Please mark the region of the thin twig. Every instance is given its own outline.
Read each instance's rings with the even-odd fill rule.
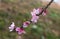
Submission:
[[[37,16],[41,15],[44,11],[45,10],[49,7],[54,0],[51,0],[47,6],[39,13],[41,14],[37,14]]]

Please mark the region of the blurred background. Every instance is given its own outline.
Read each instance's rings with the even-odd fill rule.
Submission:
[[[31,18],[31,14],[30,13],[33,9],[34,8],[44,7],[43,8],[52,0],[0,0],[0,39],[17,39],[18,36],[16,32],[9,32],[8,26],[9,27],[12,21],[14,21],[16,25],[17,26],[21,26],[23,22],[29,20]],[[49,7],[47,10],[48,10],[48,14],[46,16],[42,16],[41,14],[39,21],[38,19],[38,23],[29,25],[29,27],[25,29],[26,32],[27,33],[22,35],[22,39],[60,39],[60,0],[54,0],[54,1]],[[34,27],[31,26],[35,26],[33,25],[38,26],[34,28]]]

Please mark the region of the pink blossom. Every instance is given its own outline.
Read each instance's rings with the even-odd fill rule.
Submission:
[[[16,30],[20,36],[20,34],[25,34],[26,33],[23,28],[17,27]]]
[[[23,23],[23,27],[26,28],[30,23],[31,22],[27,21]]]
[[[39,16],[34,15],[34,17],[33,15],[31,21],[35,23],[38,21],[39,17]]]
[[[40,11],[39,8],[37,9],[34,8],[32,12],[31,13],[32,17],[33,16],[37,14],[39,14]]]
[[[40,9],[39,8],[37,9],[34,8],[32,12],[31,13],[32,17],[31,21],[35,23],[36,23],[39,18],[40,17],[35,15],[40,13]]]
[[[13,21],[9,28],[10,32],[14,30],[15,26],[14,22]]]

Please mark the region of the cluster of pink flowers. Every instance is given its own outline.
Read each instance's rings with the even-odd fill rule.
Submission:
[[[23,26],[22,24],[23,28],[19,27],[15,27],[15,23],[13,21],[9,28],[10,32],[14,30],[19,34],[19,35],[24,33],[25,34],[26,33],[24,29],[22,29],[28,27],[31,22],[29,21],[25,21],[27,22],[23,22]],[[42,10],[42,8],[35,9],[35,7],[31,13],[32,17],[31,19],[32,23],[37,23],[37,22],[39,18],[40,17],[35,14],[39,14]],[[47,13],[47,12],[46,9],[42,14],[44,17]],[[35,27],[35,26],[34,25],[34,27]]]
[[[35,15],[38,14],[39,14],[39,9],[33,9],[33,11],[31,13],[32,17],[31,21],[35,23],[36,23],[39,18],[40,17]]]
[[[35,14],[39,14],[42,10],[42,8],[35,9],[35,7],[31,13],[32,17],[31,21],[35,23],[37,23],[37,21],[39,18],[40,17]],[[47,12],[46,9],[42,14],[44,17],[47,13]]]
[[[17,27],[16,28],[14,23],[13,21],[9,28],[10,32],[12,32],[15,28],[15,30],[19,35],[24,33],[25,34],[26,33],[23,28]]]

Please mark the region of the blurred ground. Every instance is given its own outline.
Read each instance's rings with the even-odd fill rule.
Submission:
[[[31,17],[30,12],[31,12],[33,8],[44,7],[49,3],[47,2],[43,2],[39,0],[1,0],[0,5],[0,39],[16,39],[17,35],[15,32],[11,33],[9,32],[8,28],[12,21],[14,21],[16,25],[17,26],[21,26],[22,25],[22,21],[23,22],[30,19]],[[27,34],[25,35],[23,35],[23,39],[60,39],[60,5],[55,4],[57,3],[52,3],[50,7],[48,8],[48,12],[47,16],[43,17],[45,16],[40,16],[40,19],[39,19],[37,24],[35,25],[39,27],[36,29],[34,29],[30,28],[34,25],[32,24],[30,25],[31,27],[26,28]]]

